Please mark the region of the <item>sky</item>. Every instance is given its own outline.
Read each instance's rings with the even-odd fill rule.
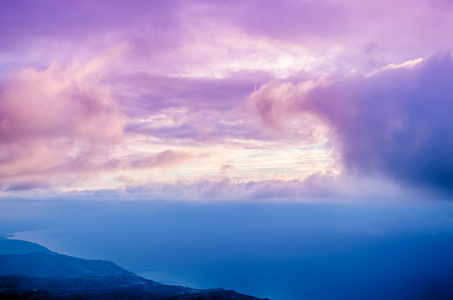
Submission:
[[[449,114],[453,109],[453,40],[449,34],[453,24],[453,3],[445,0],[386,0],[376,1],[340,0],[283,0],[209,1],[205,0],[129,1],[12,1],[0,0],[0,178],[1,234],[26,238],[74,255],[115,260],[144,273],[121,246],[115,254],[93,242],[96,238],[114,236],[117,221],[125,226],[120,238],[129,240],[152,236],[151,228],[162,227],[162,234],[155,238],[164,246],[155,275],[167,282],[205,287],[223,282],[207,279],[216,265],[219,275],[230,257],[239,266],[249,266],[251,278],[260,273],[258,266],[267,264],[289,276],[261,278],[263,282],[289,282],[298,276],[290,266],[307,264],[309,269],[317,265],[306,252],[286,251],[306,243],[323,244],[316,249],[347,249],[333,262],[323,253],[319,261],[331,266],[330,277],[349,261],[357,269],[352,281],[362,278],[360,259],[352,255],[361,247],[367,251],[384,251],[389,259],[407,245],[421,247],[414,255],[427,263],[434,253],[419,245],[448,242],[451,237],[453,178],[453,123]],[[172,245],[164,234],[184,237],[185,227],[201,233],[189,252],[200,253],[201,240],[229,240],[233,254],[221,251],[216,243],[211,250],[219,256],[204,264],[199,255],[199,280],[187,273],[194,265],[178,270],[163,262],[179,261],[184,251],[163,251]],[[236,282],[224,271],[227,286],[269,297],[258,279],[246,284]],[[322,299],[315,287],[325,275],[312,278],[312,287],[285,296],[269,291],[277,299],[300,299],[295,294]],[[269,245],[270,253],[263,254],[250,244],[250,236],[280,240],[283,246]],[[156,217],[140,230],[134,216],[143,214]],[[431,278],[446,278],[443,273],[430,268]],[[173,214],[180,216],[172,227],[168,222]],[[302,230],[305,234],[299,243],[292,242]],[[378,225],[362,225],[367,216]],[[98,230],[94,220],[110,224]],[[153,264],[145,254],[136,256]],[[253,266],[248,258],[258,254]],[[229,219],[238,221],[231,230]],[[65,218],[71,219],[74,225],[65,224]],[[346,235],[338,227],[349,228]],[[387,269],[378,274],[389,275]]]

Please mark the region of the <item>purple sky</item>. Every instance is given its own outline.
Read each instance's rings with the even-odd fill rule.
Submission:
[[[202,199],[206,198],[243,199],[259,196],[272,199],[309,198],[316,196],[390,196],[375,186],[385,185],[398,195],[421,188],[434,192],[450,192],[453,166],[450,112],[452,107],[453,61],[451,54],[453,43],[448,29],[453,26],[453,8],[449,1],[216,1],[190,1],[76,1],[3,1],[0,13],[0,188],[4,196],[37,194],[43,195],[73,191],[144,191],[149,198]],[[358,177],[367,182],[360,192],[350,188]]]
[[[427,297],[408,299],[439,299],[437,292],[453,297],[451,267],[451,244],[453,233],[453,210],[451,201],[453,189],[453,38],[453,3],[445,0],[236,0],[50,1],[0,0],[0,234],[38,242],[56,251],[82,257],[109,259],[158,281],[204,288],[221,286],[277,300],[298,299],[354,299],[345,287],[357,287],[355,299],[373,299],[363,296],[384,286],[385,294],[370,295],[380,299],[406,299],[396,292],[420,293],[412,288],[426,288]]]

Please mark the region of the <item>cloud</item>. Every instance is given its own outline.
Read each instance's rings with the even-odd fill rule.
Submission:
[[[45,182],[21,182],[21,183],[9,185],[6,189],[7,193],[9,191],[16,191],[31,190],[38,189],[49,188],[49,184]]]
[[[137,200],[158,201],[163,199],[167,201],[210,202],[221,202],[225,201],[240,202],[318,203],[372,203],[376,201],[383,203],[404,203],[408,198],[415,202],[427,196],[425,191],[415,188],[410,189],[399,186],[391,181],[364,176],[359,178],[345,174],[340,175],[326,174],[314,174],[303,180],[282,180],[276,179],[249,181],[228,175],[223,171],[217,175],[209,176],[196,180],[182,180],[170,183],[162,183],[151,180],[147,181],[143,178],[137,179],[125,176],[118,179],[125,183],[124,189],[118,190],[109,190],[108,199],[120,199],[124,198]],[[72,196],[83,197],[83,195],[103,200],[105,191],[87,191],[78,192]]]
[[[4,84],[0,97],[0,136],[3,143],[21,140],[36,136],[53,138],[54,137],[64,137],[97,141],[104,143],[115,143],[120,140],[125,122],[125,118],[120,111],[114,99],[110,88],[101,82],[107,70],[107,63],[122,51],[123,46],[121,45],[116,49],[102,54],[85,64],[76,62],[67,67],[62,67],[58,62],[54,62],[44,70],[29,68],[14,72]]]
[[[197,17],[215,18],[230,26],[239,28],[252,37],[263,37],[272,39],[274,44],[292,43],[304,47],[308,54],[313,54],[317,60],[322,58],[323,63],[317,63],[314,71],[322,71],[330,74],[338,70],[345,72],[352,69],[369,70],[389,63],[403,61],[416,57],[427,57],[437,52],[451,49],[453,45],[446,37],[443,29],[452,27],[452,6],[443,1],[429,1],[425,0],[415,1],[406,0],[394,1],[389,0],[379,1],[334,1],[330,0],[314,1],[256,1],[236,1],[214,5],[208,1],[196,1],[200,3]],[[374,45],[372,52],[369,45]]]
[[[337,79],[321,79],[307,87],[307,81],[297,84],[285,82],[279,84],[272,82],[263,86],[248,99],[248,105],[253,107],[263,123],[274,125],[278,119],[282,123],[301,118],[307,114],[312,114],[327,124],[330,130],[330,140],[339,152],[341,162],[348,173],[359,175],[381,175],[400,182],[437,189],[452,191],[453,173],[453,160],[451,154],[453,150],[452,125],[450,113],[453,108],[453,58],[449,55],[434,57],[418,64],[403,64],[382,70],[371,76],[350,75]]]
[[[133,32],[137,34],[136,30],[141,29],[164,31],[168,28],[177,28],[178,22],[175,16],[179,7],[172,1],[167,1],[163,3],[152,1],[139,1],[129,5],[119,2],[113,2],[106,7],[102,1],[79,1],[68,6],[53,0],[46,0],[39,3],[30,3],[20,0],[5,4],[1,13],[3,21],[11,26],[1,26],[0,33],[4,38],[4,43],[0,46],[0,50],[9,50],[35,44],[39,41],[59,40],[75,42],[90,42],[95,45],[93,38],[98,38],[100,42],[107,42],[106,36],[110,35],[110,40],[115,39],[115,35],[119,33]],[[148,35],[150,40],[158,34]]]
[[[137,1],[126,5],[119,2],[111,3],[107,8],[102,1],[80,1],[69,6],[53,1],[43,1],[38,4],[30,4],[20,0],[5,4],[0,16],[6,26],[0,27],[0,34],[3,38],[0,51],[8,57],[7,64],[42,66],[55,58],[71,60],[75,56],[83,56],[121,41],[127,41],[134,45],[129,64],[145,66],[159,74],[194,74],[198,77],[215,74],[220,75],[233,71],[247,70],[266,70],[279,76],[295,73],[306,69],[319,74],[335,70],[370,68],[421,56],[425,57],[435,52],[450,49],[453,45],[443,29],[452,27],[452,6],[443,0],[358,1],[290,1],[230,1],[226,3],[201,0],[182,1]]]
[[[250,122],[249,127],[256,128],[259,133],[255,135],[267,136],[267,138],[272,140],[285,139],[289,141],[296,141],[305,145],[323,144],[326,140],[326,135],[328,131],[325,125],[320,119],[318,115],[309,111],[303,111],[297,108],[300,98],[317,84],[312,80],[303,81],[297,84],[290,82],[283,82],[275,80],[263,85],[262,85],[247,97],[239,108],[244,118]]]
[[[405,182],[446,188],[450,179],[447,170],[451,163],[445,152],[451,147],[441,136],[448,136],[449,125],[440,125],[444,113],[426,115],[435,108],[448,112],[448,100],[426,102],[402,100],[407,98],[448,97],[437,90],[448,90],[449,83],[436,82],[429,76],[422,78],[434,60],[415,59],[453,46],[443,30],[452,26],[452,6],[443,1],[309,1],[233,1],[228,4],[201,0],[173,1],[137,1],[131,4],[113,3],[106,8],[101,1],[80,1],[69,6],[50,1],[28,5],[22,1],[6,4],[0,15],[5,25],[0,28],[3,43],[0,48],[0,185],[28,187],[46,180],[52,187],[109,188],[116,184],[113,178],[132,178],[132,169],[140,177],[165,177],[165,182],[184,180],[200,182],[216,173],[223,164],[235,166],[226,173],[235,183],[283,179],[301,181],[311,174],[329,173],[334,156],[350,174],[377,175]],[[197,164],[187,163],[184,169],[177,166],[200,157],[197,153],[210,153],[209,157]],[[448,63],[434,71],[439,79],[448,78]],[[428,160],[431,154],[444,160],[444,166]],[[229,191],[229,185],[218,184],[221,191]],[[404,147],[410,147],[404,155],[397,152]],[[275,188],[266,192],[279,194]]]
[[[112,85],[122,87],[116,91],[122,110],[129,116],[130,120],[125,128],[127,133],[136,134],[158,138],[164,143],[205,144],[221,143],[228,138],[246,139],[251,137],[259,139],[266,138],[254,128],[249,126],[237,110],[242,101],[256,86],[272,79],[269,74],[253,72],[239,72],[222,79],[209,77],[203,78],[158,76],[146,73],[140,73],[129,75],[117,74],[117,76],[110,76],[109,81]]]
[[[132,161],[130,167],[133,168],[167,168],[183,163],[193,157],[189,154],[184,152],[177,152],[170,150],[166,150],[155,155],[151,155],[139,160]]]
[[[2,84],[0,95],[0,162],[1,168],[0,177],[3,178],[40,174],[50,175],[70,171],[81,171],[94,160],[102,158],[111,147],[121,142],[127,118],[120,110],[109,87],[101,82],[110,60],[121,54],[123,48],[120,44],[119,49],[111,49],[86,63],[76,62],[66,67],[55,62],[43,70],[29,68],[13,72]]]

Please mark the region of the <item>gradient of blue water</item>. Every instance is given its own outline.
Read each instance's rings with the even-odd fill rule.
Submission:
[[[89,202],[24,204],[2,204],[0,227],[4,232],[25,231],[16,233],[16,237],[41,243],[56,251],[80,257],[109,259],[126,268],[164,283],[186,285],[200,288],[221,287],[276,300],[323,299],[453,299],[453,206],[449,203],[428,203],[388,205],[326,204],[240,204],[236,203],[202,204],[155,202],[116,202],[93,201]]]

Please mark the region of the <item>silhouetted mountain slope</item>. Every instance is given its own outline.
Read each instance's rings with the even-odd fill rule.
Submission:
[[[109,261],[97,260],[87,260],[59,254],[48,254],[36,252],[23,255],[0,255],[0,275],[20,275],[32,277],[58,277],[63,276],[68,277],[111,276],[128,278],[137,276],[130,272]]]
[[[202,290],[176,286],[164,285],[141,277],[120,267],[113,262],[102,260],[87,260],[55,253],[40,245],[26,242],[21,244],[16,240],[2,239],[3,245],[12,252],[18,249],[24,253],[28,249],[35,249],[41,251],[23,254],[10,254],[0,255],[0,299],[91,299],[95,300],[108,299],[127,299],[174,300],[187,299],[210,300],[226,300],[230,299],[243,300],[257,300],[257,298],[221,289]],[[17,245],[22,244],[19,248],[8,246],[9,241]]]
[[[38,252],[50,254],[55,253],[44,247],[38,244],[26,241],[18,240],[13,240],[5,238],[0,236],[0,255],[13,254],[20,255],[29,253]]]

